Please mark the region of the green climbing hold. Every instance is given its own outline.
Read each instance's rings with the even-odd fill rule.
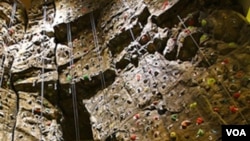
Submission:
[[[177,114],[173,114],[172,116],[171,114],[171,119],[174,121],[178,121],[178,115]]]
[[[202,136],[205,134],[204,130],[200,129],[197,131],[197,137]]]
[[[207,40],[208,39],[208,35],[207,34],[203,34],[200,38],[199,43],[200,41],[200,44]]]
[[[89,80],[89,76],[87,75],[83,75],[83,79],[85,80]]]
[[[207,25],[207,21],[204,19],[202,19],[201,24],[202,28],[203,27]]]
[[[235,42],[231,42],[227,44],[229,45],[227,46],[232,47],[237,47],[237,44]]]
[[[67,76],[67,81],[71,81],[72,80],[72,76],[70,75]]]

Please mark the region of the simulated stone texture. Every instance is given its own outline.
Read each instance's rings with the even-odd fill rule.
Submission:
[[[250,28],[249,23],[244,17],[242,7],[239,3],[229,0],[91,0],[31,0],[30,7],[26,7],[18,0],[16,4],[11,0],[0,0],[0,76],[1,80],[0,99],[0,135],[2,140],[27,141],[43,140],[48,141],[76,141],[74,125],[75,121],[74,112],[78,112],[80,140],[111,141],[185,141],[192,140],[203,141],[208,140],[212,141],[221,139],[220,124],[249,124],[250,108],[250,39]],[[72,94],[77,96],[76,102],[78,109],[73,109]],[[72,84],[76,86],[76,91],[72,91]],[[91,23],[91,19],[95,24],[94,29]],[[68,41],[71,32],[72,41]],[[70,30],[66,28],[70,23]]]

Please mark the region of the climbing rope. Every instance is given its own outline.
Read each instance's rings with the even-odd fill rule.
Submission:
[[[97,49],[98,61],[100,66],[102,66],[101,63],[101,58],[100,53],[101,55],[101,49],[99,48],[99,44],[97,35],[95,22],[93,13],[91,13],[90,16],[91,25],[93,34],[95,48]],[[104,75],[102,70],[101,69],[100,74],[102,89],[106,88],[106,84]]]
[[[75,129],[76,137],[76,141],[80,141],[79,123],[78,111],[77,102],[76,92],[76,88],[74,80],[74,79],[72,76],[71,83],[71,89],[72,97],[73,105],[74,119]],[[73,54],[73,46],[71,34],[71,28],[70,23],[67,23],[67,37],[68,45],[70,48],[71,49],[70,54],[70,65],[69,63],[71,71],[73,66],[74,61]]]
[[[3,52],[1,60],[2,60],[1,68],[2,68],[1,72],[0,83],[0,89],[2,87],[2,83],[5,69],[4,66],[5,54],[4,49],[5,51],[5,47],[3,47]],[[17,3],[15,0],[12,7],[12,10],[9,24],[8,29],[11,27],[14,21],[16,10]]]
[[[44,98],[44,81],[45,65],[45,59],[44,61],[45,57],[43,53],[41,55],[42,66],[40,75],[41,77],[41,103],[40,122],[41,126],[40,129],[41,137],[40,135],[40,140],[42,140],[42,133],[43,117],[43,112],[44,108],[43,104]],[[46,18],[47,14],[47,7],[45,4],[43,7],[43,36],[45,36],[45,28],[47,17]],[[42,50],[42,52],[45,48],[44,37],[41,44]]]
[[[204,58],[208,65],[211,66],[211,64],[208,59],[203,52],[199,47],[198,43],[196,41],[192,35],[193,34],[189,34],[189,35],[193,41],[198,50]],[[224,90],[228,96],[232,100],[234,105],[237,106],[237,104],[234,100],[232,96],[231,96],[229,92],[225,86],[224,83],[223,83],[219,81],[218,81],[221,85]],[[187,27],[181,17],[178,15],[177,17],[181,23],[184,27],[186,30],[187,28]],[[239,113],[243,120],[245,120],[247,123],[248,119],[247,121],[244,115],[243,115],[241,111],[239,111]],[[218,80],[219,80],[215,72],[213,70],[211,71],[213,76]]]
[[[11,14],[11,19],[10,20],[9,27],[11,27],[14,21],[14,18],[16,11],[17,2],[15,1],[14,1]]]

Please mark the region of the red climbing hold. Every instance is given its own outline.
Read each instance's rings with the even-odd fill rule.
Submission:
[[[193,18],[190,18],[190,20],[189,18],[187,22],[188,26],[194,26],[195,22]]]
[[[52,125],[51,124],[51,121],[47,121],[46,124],[48,126]]]
[[[169,1],[167,0],[163,3],[162,9],[164,9],[162,10],[167,9],[165,8],[169,5]]]
[[[196,124],[200,125],[200,124],[204,122],[203,118],[199,117],[198,117],[196,121]]]
[[[139,81],[140,81],[141,77],[141,75],[139,74],[136,75],[136,80]]]
[[[87,12],[87,8],[82,8],[81,12],[82,10],[82,13],[86,13]]]
[[[229,63],[229,58],[228,60],[227,58],[223,60],[221,64],[225,65]]]
[[[41,113],[41,109],[40,108],[36,108],[34,111],[35,114],[40,114]]]
[[[235,106],[230,106],[229,108],[232,113],[236,113],[239,109]]]
[[[132,134],[131,133],[130,138],[132,141],[136,140],[136,138],[137,138],[135,134]]]
[[[240,97],[240,92],[237,92],[233,94],[233,96],[236,100],[237,99]]]
[[[154,116],[154,120],[159,120],[159,116],[157,115],[158,116]]]
[[[236,78],[242,78],[244,76],[244,72],[242,71],[238,71],[235,75]]]
[[[140,116],[139,114],[135,114],[133,118],[137,120],[138,118],[139,120]]]
[[[188,34],[191,34],[191,31],[189,29],[185,29],[185,31],[184,32]]]
[[[14,33],[14,29],[8,29],[8,33],[10,36]]]
[[[159,102],[157,101],[153,101],[153,105],[158,105]]]

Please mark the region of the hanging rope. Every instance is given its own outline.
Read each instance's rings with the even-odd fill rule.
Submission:
[[[16,12],[16,8],[17,4],[16,1],[14,1],[12,9],[10,22],[9,25],[9,29],[11,27],[14,21],[14,17]]]
[[[79,123],[78,110],[77,104],[76,89],[75,83],[73,78],[72,76],[71,83],[71,87],[72,99],[73,103],[74,119],[75,128],[76,136],[76,141],[80,141]],[[73,46],[71,34],[71,28],[70,23],[67,23],[67,37],[68,45],[70,48],[71,49],[70,54],[70,69],[72,69],[74,63],[73,54]]]
[[[41,60],[42,62],[41,79],[41,106],[43,109],[43,105],[44,91],[44,79],[45,67],[44,69],[45,65],[45,56],[42,54]],[[44,6],[43,9],[44,10],[43,14],[44,12],[43,17],[44,26],[45,28],[46,21],[46,17],[47,13],[46,8],[47,10],[47,6]],[[45,48],[44,42],[45,42],[44,40],[41,45],[42,45],[43,51]],[[45,36],[45,29],[43,29],[43,36]],[[43,116],[43,112],[41,112],[41,117]]]
[[[43,114],[44,108],[43,104],[44,98],[44,81],[45,65],[45,57],[42,51],[41,55],[42,66],[40,75],[41,77],[41,103],[40,122],[41,126],[40,129],[41,137],[40,135],[40,140],[42,140],[42,132],[43,118]],[[47,14],[47,7],[45,4],[43,7],[43,36],[45,36],[45,28],[47,17],[46,18]],[[44,37],[41,44],[42,49],[43,50],[41,51],[45,50],[46,47],[44,41],[45,43],[44,39]]]
[[[96,29],[95,22],[93,13],[91,13],[90,16],[91,25],[93,34],[95,48],[97,49],[98,61],[100,66],[102,66],[101,63],[101,58],[100,53],[101,55],[101,48],[100,50],[99,45]],[[106,88],[106,84],[104,75],[102,70],[101,69],[100,74],[102,89]]]
[[[211,66],[211,64],[208,59],[203,52],[199,47],[198,43],[196,41],[192,35],[193,34],[189,34],[189,35],[193,41],[198,50],[204,58],[208,65]],[[237,104],[234,100],[232,96],[231,96],[229,92],[225,86],[222,82],[218,81],[221,85],[224,90],[227,94],[230,99],[231,97],[231,101],[232,100],[234,105],[237,106]],[[187,28],[187,27],[181,17],[178,15],[177,17],[181,23],[184,27],[186,30]],[[240,110],[239,113],[243,120],[245,120],[247,122],[246,118],[244,116]],[[211,71],[213,76],[218,80],[219,80],[215,72],[213,70]]]
[[[4,66],[5,54],[4,49],[5,51],[5,47],[3,47],[3,52],[2,56],[1,60],[2,58],[1,66],[2,70],[1,70],[0,85],[0,89],[2,87],[2,83],[5,69]],[[12,25],[15,17],[16,9],[17,2],[15,0],[12,7],[12,9],[9,25],[8,27],[9,29]]]

